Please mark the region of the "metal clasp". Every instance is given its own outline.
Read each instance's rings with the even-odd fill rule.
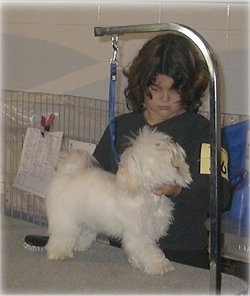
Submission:
[[[113,56],[111,60],[111,61],[116,62],[118,61],[117,56],[118,58],[118,49],[119,51],[118,44],[118,39],[119,39],[118,35],[114,35],[116,36],[112,36],[112,42],[113,52]]]

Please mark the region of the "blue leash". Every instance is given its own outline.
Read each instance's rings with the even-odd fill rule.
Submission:
[[[120,155],[117,153],[115,145],[116,145],[116,126],[115,111],[115,107],[116,87],[117,67],[117,58],[116,60],[118,47],[117,46],[118,37],[116,36],[117,37],[112,37],[112,44],[114,49],[114,53],[113,58],[110,62],[110,73],[109,94],[109,128],[110,134],[111,146],[114,158],[117,165],[119,165],[120,161]]]

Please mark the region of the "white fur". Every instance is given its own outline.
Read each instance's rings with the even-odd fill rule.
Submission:
[[[116,175],[106,172],[96,165],[95,160],[86,152],[70,152],[67,157],[59,163],[48,190],[46,202],[46,207],[49,226],[49,241],[46,246],[47,254],[50,259],[65,259],[73,256],[73,251],[85,251],[95,239],[97,233],[103,233],[117,238],[121,238],[123,247],[132,265],[149,274],[161,274],[174,269],[171,264],[157,244],[160,237],[167,234],[169,226],[172,221],[172,214],[173,204],[170,199],[164,196],[157,196],[152,193],[153,188],[161,184],[175,183],[187,188],[192,180],[188,166],[185,161],[185,151],[166,134],[152,130],[148,127],[144,127],[135,139],[130,139],[131,146],[125,150],[121,157],[121,164]]]

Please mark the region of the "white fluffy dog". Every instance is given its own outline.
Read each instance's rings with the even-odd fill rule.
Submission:
[[[131,146],[125,150],[121,157],[121,162],[116,175],[107,172],[100,168],[92,156],[85,152],[77,152],[69,153],[65,160],[60,163],[48,189],[46,204],[47,215],[49,224],[49,240],[46,246],[47,254],[49,259],[65,259],[73,256],[73,251],[85,251],[96,238],[97,233],[103,233],[116,238],[121,238],[123,247],[132,265],[149,274],[162,274],[174,269],[171,264],[157,244],[160,237],[166,235],[172,219],[173,202],[165,196],[156,196],[151,191],[160,184],[177,184],[186,188],[192,181],[187,163],[185,161],[185,151],[166,134],[144,127],[135,139],[130,139]]]

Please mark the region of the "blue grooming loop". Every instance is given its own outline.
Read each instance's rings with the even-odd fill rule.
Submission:
[[[118,48],[118,36],[112,36],[113,56],[111,60],[110,61],[110,71],[109,92],[109,126],[111,145],[112,150],[114,158],[117,164],[118,166],[120,162],[120,157],[116,150],[116,131],[115,110],[115,106],[116,90],[117,70],[118,60],[117,62]]]
[[[95,36],[100,36],[109,35],[116,36],[127,33],[140,33],[166,31],[174,31],[184,35],[197,45],[207,64],[210,78],[209,92],[210,96],[210,126],[211,148],[211,163],[210,186],[210,229],[211,233],[210,242],[210,288],[211,294],[221,294],[221,243],[220,239],[221,231],[221,206],[220,201],[221,193],[220,170],[221,157],[220,153],[221,149],[221,133],[220,118],[219,85],[219,70],[215,55],[214,54],[209,45],[199,33],[188,27],[183,25],[172,23],[167,23],[165,24],[148,24],[129,26],[103,27],[95,27],[94,32]],[[115,142],[115,123],[113,126],[113,114],[112,116],[114,100],[110,101],[112,127],[111,128],[111,141]]]

